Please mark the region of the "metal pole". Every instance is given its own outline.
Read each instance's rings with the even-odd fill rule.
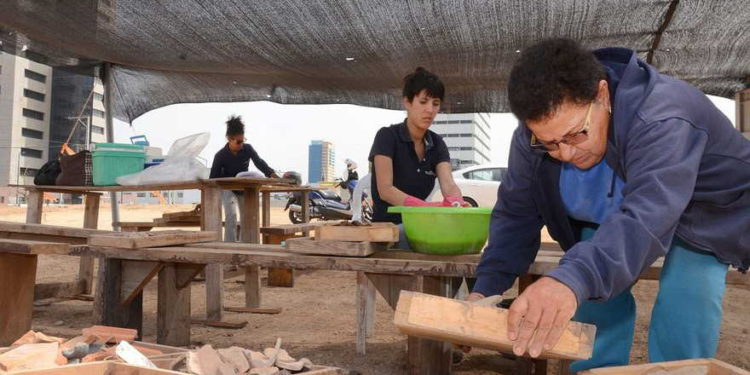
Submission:
[[[113,114],[113,82],[110,63],[104,63],[103,70],[104,101],[106,113],[106,129],[107,133],[106,138],[108,143],[114,143]],[[114,225],[120,221],[119,208],[116,192],[110,192],[111,211],[113,226],[113,230],[118,231],[120,230],[119,225]]]

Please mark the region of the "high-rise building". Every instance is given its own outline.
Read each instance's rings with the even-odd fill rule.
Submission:
[[[308,179],[308,183],[314,183],[334,180],[335,156],[335,152],[333,144],[331,142],[319,140],[313,140],[309,146]]]
[[[70,136],[69,146],[76,151],[84,150],[89,144],[106,142],[106,116],[104,104],[103,86],[99,78],[89,75],[83,75],[55,67],[53,71],[52,98],[49,155],[53,157],[59,154],[62,146]],[[76,124],[80,115],[80,123]]]
[[[451,158],[451,163],[454,170],[476,165],[489,163],[491,162],[490,133],[490,128],[488,115],[483,113],[475,113],[473,114],[438,114],[435,119],[430,129],[431,130],[442,136],[449,150]]]
[[[0,52],[0,186],[11,184],[32,184],[35,175],[49,157],[52,80],[52,68],[11,54]],[[19,200],[16,189],[0,187],[0,203],[15,203]]]

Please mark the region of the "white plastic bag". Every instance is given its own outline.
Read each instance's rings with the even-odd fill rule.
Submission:
[[[196,159],[206,146],[210,138],[210,133],[205,132],[196,134],[179,139],[174,142],[170,148],[164,162],[160,164],[146,169],[137,173],[121,176],[115,179],[118,185],[128,186],[165,183],[173,182],[192,181],[199,179],[207,179],[210,173],[209,169]]]

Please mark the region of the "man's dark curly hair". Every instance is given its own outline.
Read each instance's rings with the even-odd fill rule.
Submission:
[[[241,119],[241,116],[237,116],[233,115],[226,121],[227,128],[226,132],[226,136],[244,135],[244,124]]]
[[[403,82],[403,88],[402,92],[403,96],[407,98],[409,102],[412,102],[414,96],[418,95],[422,90],[426,90],[426,94],[430,97],[442,100],[444,99],[444,86],[441,80],[436,74],[432,73],[421,67],[417,67],[415,71],[404,77]]]
[[[574,40],[561,38],[542,41],[526,49],[512,68],[508,84],[508,95],[511,111],[522,122],[540,120],[551,114],[565,101],[583,104],[594,100],[597,94],[599,81],[606,78],[604,67],[595,57],[591,51],[586,49]]]

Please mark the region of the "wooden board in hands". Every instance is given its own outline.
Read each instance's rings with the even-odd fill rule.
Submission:
[[[386,250],[388,243],[361,242],[341,241],[317,240],[307,237],[291,238],[285,240],[287,249],[291,252],[303,254],[326,255],[356,257],[367,257],[378,251]]]
[[[480,306],[464,301],[415,292],[401,291],[395,314],[394,323],[401,332],[410,336],[425,338],[458,344],[512,353],[512,343],[507,336],[507,324],[508,310],[495,307]],[[570,322],[559,341],[551,350],[542,352],[539,358],[549,358],[579,360],[591,358],[596,328],[592,325],[575,322]]]
[[[217,232],[209,231],[189,231],[174,230],[170,231],[142,232],[115,232],[108,234],[102,234],[92,235],[89,239],[88,244],[94,246],[100,246],[113,247],[127,249],[136,249],[180,245],[203,242],[218,241],[219,237]]]
[[[399,231],[397,226],[391,223],[373,223],[369,225],[334,225],[322,226],[315,229],[315,239],[321,241],[341,241],[364,242],[380,242],[389,243],[398,242],[399,238]]]

